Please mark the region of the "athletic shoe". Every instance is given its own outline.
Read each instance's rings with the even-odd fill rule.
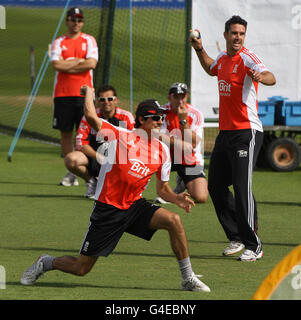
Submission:
[[[178,194],[184,192],[186,188],[186,187],[183,180],[181,179],[183,178],[179,178],[181,177],[177,175],[176,180],[176,185],[174,189],[173,190],[174,192]]]
[[[72,173],[68,171],[64,178],[63,178],[59,184],[59,185],[66,186],[78,186],[79,184],[78,180],[77,179],[76,175],[75,175]]]
[[[42,258],[48,255],[44,254],[40,256],[39,256],[35,263],[34,263],[28,268],[24,271],[20,280],[21,284],[26,285],[33,285],[40,276],[44,273],[43,268],[43,262],[40,260],[44,259]]]
[[[211,291],[209,287],[197,278],[201,277],[201,275],[196,275],[193,273],[191,277],[187,279],[182,281],[182,290],[198,292],[202,291],[203,292],[209,292]]]
[[[244,249],[244,244],[238,241],[230,241],[229,246],[223,251],[223,255],[225,256],[229,256],[237,253]]]
[[[158,198],[155,198],[154,202],[156,203],[165,204],[169,204],[171,203],[164,200],[160,197],[156,197]]]
[[[263,257],[263,253],[262,249],[257,255],[254,251],[248,249],[247,248],[237,260],[241,261],[252,262],[250,261],[255,261]]]
[[[96,189],[97,181],[93,176],[87,183],[86,181],[87,190],[85,196],[85,197],[90,199],[94,199]]]

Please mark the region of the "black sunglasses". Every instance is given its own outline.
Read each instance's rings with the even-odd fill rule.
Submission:
[[[106,102],[106,101],[110,102],[114,101],[116,97],[114,96],[110,96],[112,97],[99,97],[96,99],[100,102]]]
[[[165,115],[147,115],[143,117],[146,118],[152,118],[153,121],[159,121],[159,120],[163,121],[165,117]]]
[[[72,17],[68,17],[67,21],[68,19],[68,21],[77,22],[79,23],[84,22],[84,18],[78,18]]]

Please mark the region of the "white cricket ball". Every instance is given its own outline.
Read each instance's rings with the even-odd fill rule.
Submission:
[[[200,39],[201,37],[200,32],[197,30],[192,30],[189,35],[190,38],[195,38]]]

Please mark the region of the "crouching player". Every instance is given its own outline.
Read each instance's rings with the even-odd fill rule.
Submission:
[[[106,257],[113,251],[125,231],[146,240],[150,240],[157,229],[164,229],[168,231],[172,249],[177,259],[182,277],[182,290],[210,292],[210,288],[200,280],[193,272],[190,260],[185,232],[179,215],[146,201],[141,195],[153,174],[156,173],[157,179],[156,185],[158,195],[165,200],[176,204],[189,213],[194,203],[186,192],[178,194],[174,193],[168,184],[171,165],[168,147],[152,135],[152,131],[159,131],[162,124],[163,112],[157,100],[146,100],[140,103],[136,111],[136,130],[130,131],[119,127],[115,127],[97,116],[93,101],[94,89],[85,86],[86,93],[84,109],[85,116],[88,122],[100,136],[107,136],[110,144],[107,158],[102,164],[95,195],[95,203],[86,235],[78,257],[67,256],[55,257],[44,254],[40,256],[34,264],[25,270],[21,278],[21,283],[25,285],[32,285],[45,271],[58,270],[80,276],[87,274],[93,267],[99,256]]]

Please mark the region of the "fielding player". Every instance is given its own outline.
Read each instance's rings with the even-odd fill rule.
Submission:
[[[81,32],[84,24],[84,18],[82,10],[78,8],[70,8],[67,13],[66,19],[67,33],[59,37],[53,42],[51,50],[51,62],[53,67],[56,71],[53,94],[54,98],[53,128],[60,130],[62,154],[65,158],[67,154],[73,151],[73,133],[74,127],[77,129],[82,118],[84,98],[80,93],[81,86],[86,85],[93,86],[93,71],[96,67],[98,59],[98,49],[95,37]],[[74,174],[68,172],[66,176],[61,180],[60,185],[67,186],[78,185],[78,180]]]
[[[187,188],[188,192],[196,203],[205,203],[208,198],[208,190],[206,176],[204,170],[203,145],[203,133],[204,119],[203,115],[198,109],[187,103],[188,95],[188,86],[184,83],[175,83],[170,86],[168,98],[169,102],[163,106],[165,117],[160,131],[164,134],[189,142],[192,146],[192,151],[187,153],[182,150],[178,150],[173,144],[173,138],[170,141],[172,164],[172,171],[177,171],[177,183],[174,192],[178,193],[183,192]],[[157,202],[162,202],[160,198],[156,198]]]
[[[257,212],[256,203],[252,191],[252,177],[257,157],[263,141],[263,127],[258,115],[257,92],[259,83],[266,85],[274,85],[276,81],[274,75],[267,69],[258,56],[244,47],[247,26],[247,22],[238,16],[234,16],[225,23],[224,37],[226,41],[226,51],[220,53],[215,61],[209,57],[203,47],[202,40],[195,38],[189,40],[196,52],[203,69],[211,76],[217,76],[219,92],[219,134],[216,140],[214,149],[210,159],[208,182],[209,192],[215,207],[218,218],[230,242],[229,246],[222,253],[227,256],[237,253],[246,248],[237,260],[244,261],[254,261],[263,257],[262,245],[257,233]],[[235,199],[228,188],[233,184]]]
[[[65,164],[68,170],[74,174],[82,178],[86,181],[87,189],[85,197],[94,199],[97,180],[100,168],[100,155],[97,150],[102,154],[106,151],[106,147],[108,144],[105,140],[101,141],[96,141],[96,136],[97,132],[89,125],[85,117],[83,115],[76,137],[76,148],[77,150],[70,153],[65,157]],[[132,130],[134,127],[135,121],[133,115],[128,111],[124,110],[117,106],[118,102],[117,94],[115,88],[110,85],[103,85],[97,90],[96,97],[96,110],[98,117],[103,118],[115,126],[120,126]]]
[[[163,113],[157,100],[147,100],[140,103],[136,112],[136,130],[130,131],[113,125],[97,116],[93,102],[94,91],[90,87],[85,87],[86,91],[85,108],[85,116],[88,122],[101,138],[107,135],[109,143],[108,154],[102,164],[95,196],[96,201],[90,219],[90,223],[78,257],[65,256],[56,258],[46,255],[40,256],[35,263],[24,272],[21,278],[21,283],[27,285],[34,284],[40,275],[49,270],[58,270],[76,275],[83,276],[91,270],[99,256],[108,256],[114,249],[125,231],[146,240],[150,240],[157,229],[164,229],[169,232],[171,247],[178,261],[182,277],[182,290],[210,292],[209,287],[199,280],[192,270],[188,251],[188,247],[185,232],[179,215],[150,203],[141,196],[154,172],[157,176],[157,192],[164,199],[175,204],[189,212],[194,203],[189,197],[188,193],[175,194],[168,185],[171,164],[168,147],[152,135],[152,131],[159,131],[162,124]]]

